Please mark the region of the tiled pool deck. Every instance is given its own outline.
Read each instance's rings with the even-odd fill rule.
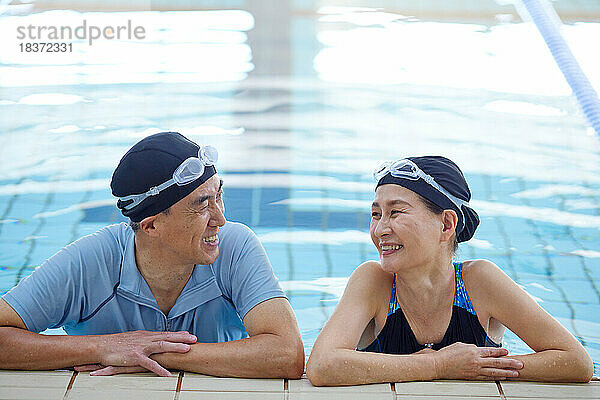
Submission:
[[[22,400],[29,399],[135,399],[167,399],[180,400],[193,399],[258,399],[263,400],[312,399],[343,400],[362,399],[453,399],[487,400],[495,399],[600,399],[600,382],[597,378],[588,384],[557,384],[522,382],[482,382],[448,381],[398,383],[343,387],[313,387],[305,377],[299,380],[219,378],[184,372],[175,373],[173,378],[156,377],[152,374],[132,374],[107,377],[90,377],[88,373],[81,373],[65,371],[12,371],[0,370],[0,399]]]

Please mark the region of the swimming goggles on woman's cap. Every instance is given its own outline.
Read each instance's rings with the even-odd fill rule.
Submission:
[[[471,207],[468,202],[453,195],[435,181],[434,178],[423,171],[412,161],[408,159],[401,159],[396,161],[383,163],[373,174],[374,178],[377,183],[386,175],[390,173],[393,177],[415,181],[421,179],[441,193],[453,203],[461,213],[462,221],[465,221],[461,206]]]
[[[190,157],[183,161],[174,172],[171,179],[157,186],[150,188],[147,192],[140,194],[129,195],[118,199],[122,202],[126,202],[132,200],[134,201],[122,208],[126,210],[130,210],[138,205],[148,197],[157,195],[162,191],[170,187],[175,184],[179,186],[183,186],[192,182],[199,178],[204,174],[205,166],[215,165],[218,159],[218,153],[215,147],[209,146],[202,146],[198,152],[198,157]]]

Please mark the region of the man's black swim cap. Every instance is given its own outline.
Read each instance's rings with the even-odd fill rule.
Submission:
[[[123,197],[135,194],[141,194],[171,179],[174,172],[185,159],[192,157],[198,157],[200,146],[176,132],[162,132],[147,137],[138,142],[123,156],[113,174],[111,182],[112,194],[117,197]],[[206,166],[201,177],[187,184],[180,186],[175,184],[161,191],[156,195],[145,198],[141,203],[129,210],[124,209],[133,201],[117,201],[117,206],[125,216],[138,223],[145,218],[162,212],[185,197],[216,173],[214,165]]]
[[[441,192],[421,178],[414,180],[394,176],[388,171],[377,183],[376,188],[385,184],[396,184],[404,187],[416,193],[435,204],[444,209],[452,209],[458,214],[458,221],[456,229],[458,243],[470,240],[473,236],[480,222],[478,215],[470,206],[462,205],[460,211],[457,205]],[[449,193],[457,198],[466,202],[470,201],[471,197],[471,193],[467,183],[462,172],[456,164],[447,158],[440,156],[423,156],[421,157],[408,157],[407,159],[411,161],[426,174],[430,176]]]

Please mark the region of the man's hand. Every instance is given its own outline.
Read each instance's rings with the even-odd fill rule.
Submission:
[[[134,331],[109,335],[94,336],[97,343],[97,351],[99,355],[100,363],[98,364],[80,366],[75,368],[78,371],[94,371],[92,375],[110,375],[118,373],[140,372],[146,370],[154,372],[160,376],[171,376],[171,373],[148,356],[159,353],[187,353],[190,349],[190,345],[196,342],[197,338],[185,331],[175,332]]]

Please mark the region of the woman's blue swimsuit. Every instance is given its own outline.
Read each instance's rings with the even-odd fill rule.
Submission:
[[[494,343],[487,335],[479,321],[463,283],[462,274],[462,263],[454,263],[456,286],[451,320],[443,338],[439,343],[429,344],[419,344],[396,298],[396,274],[394,278],[387,319],[385,325],[375,340],[368,346],[360,351],[394,354],[410,354],[428,347],[437,350],[456,342],[461,342],[469,344],[474,344],[480,347],[500,347],[501,345]]]

